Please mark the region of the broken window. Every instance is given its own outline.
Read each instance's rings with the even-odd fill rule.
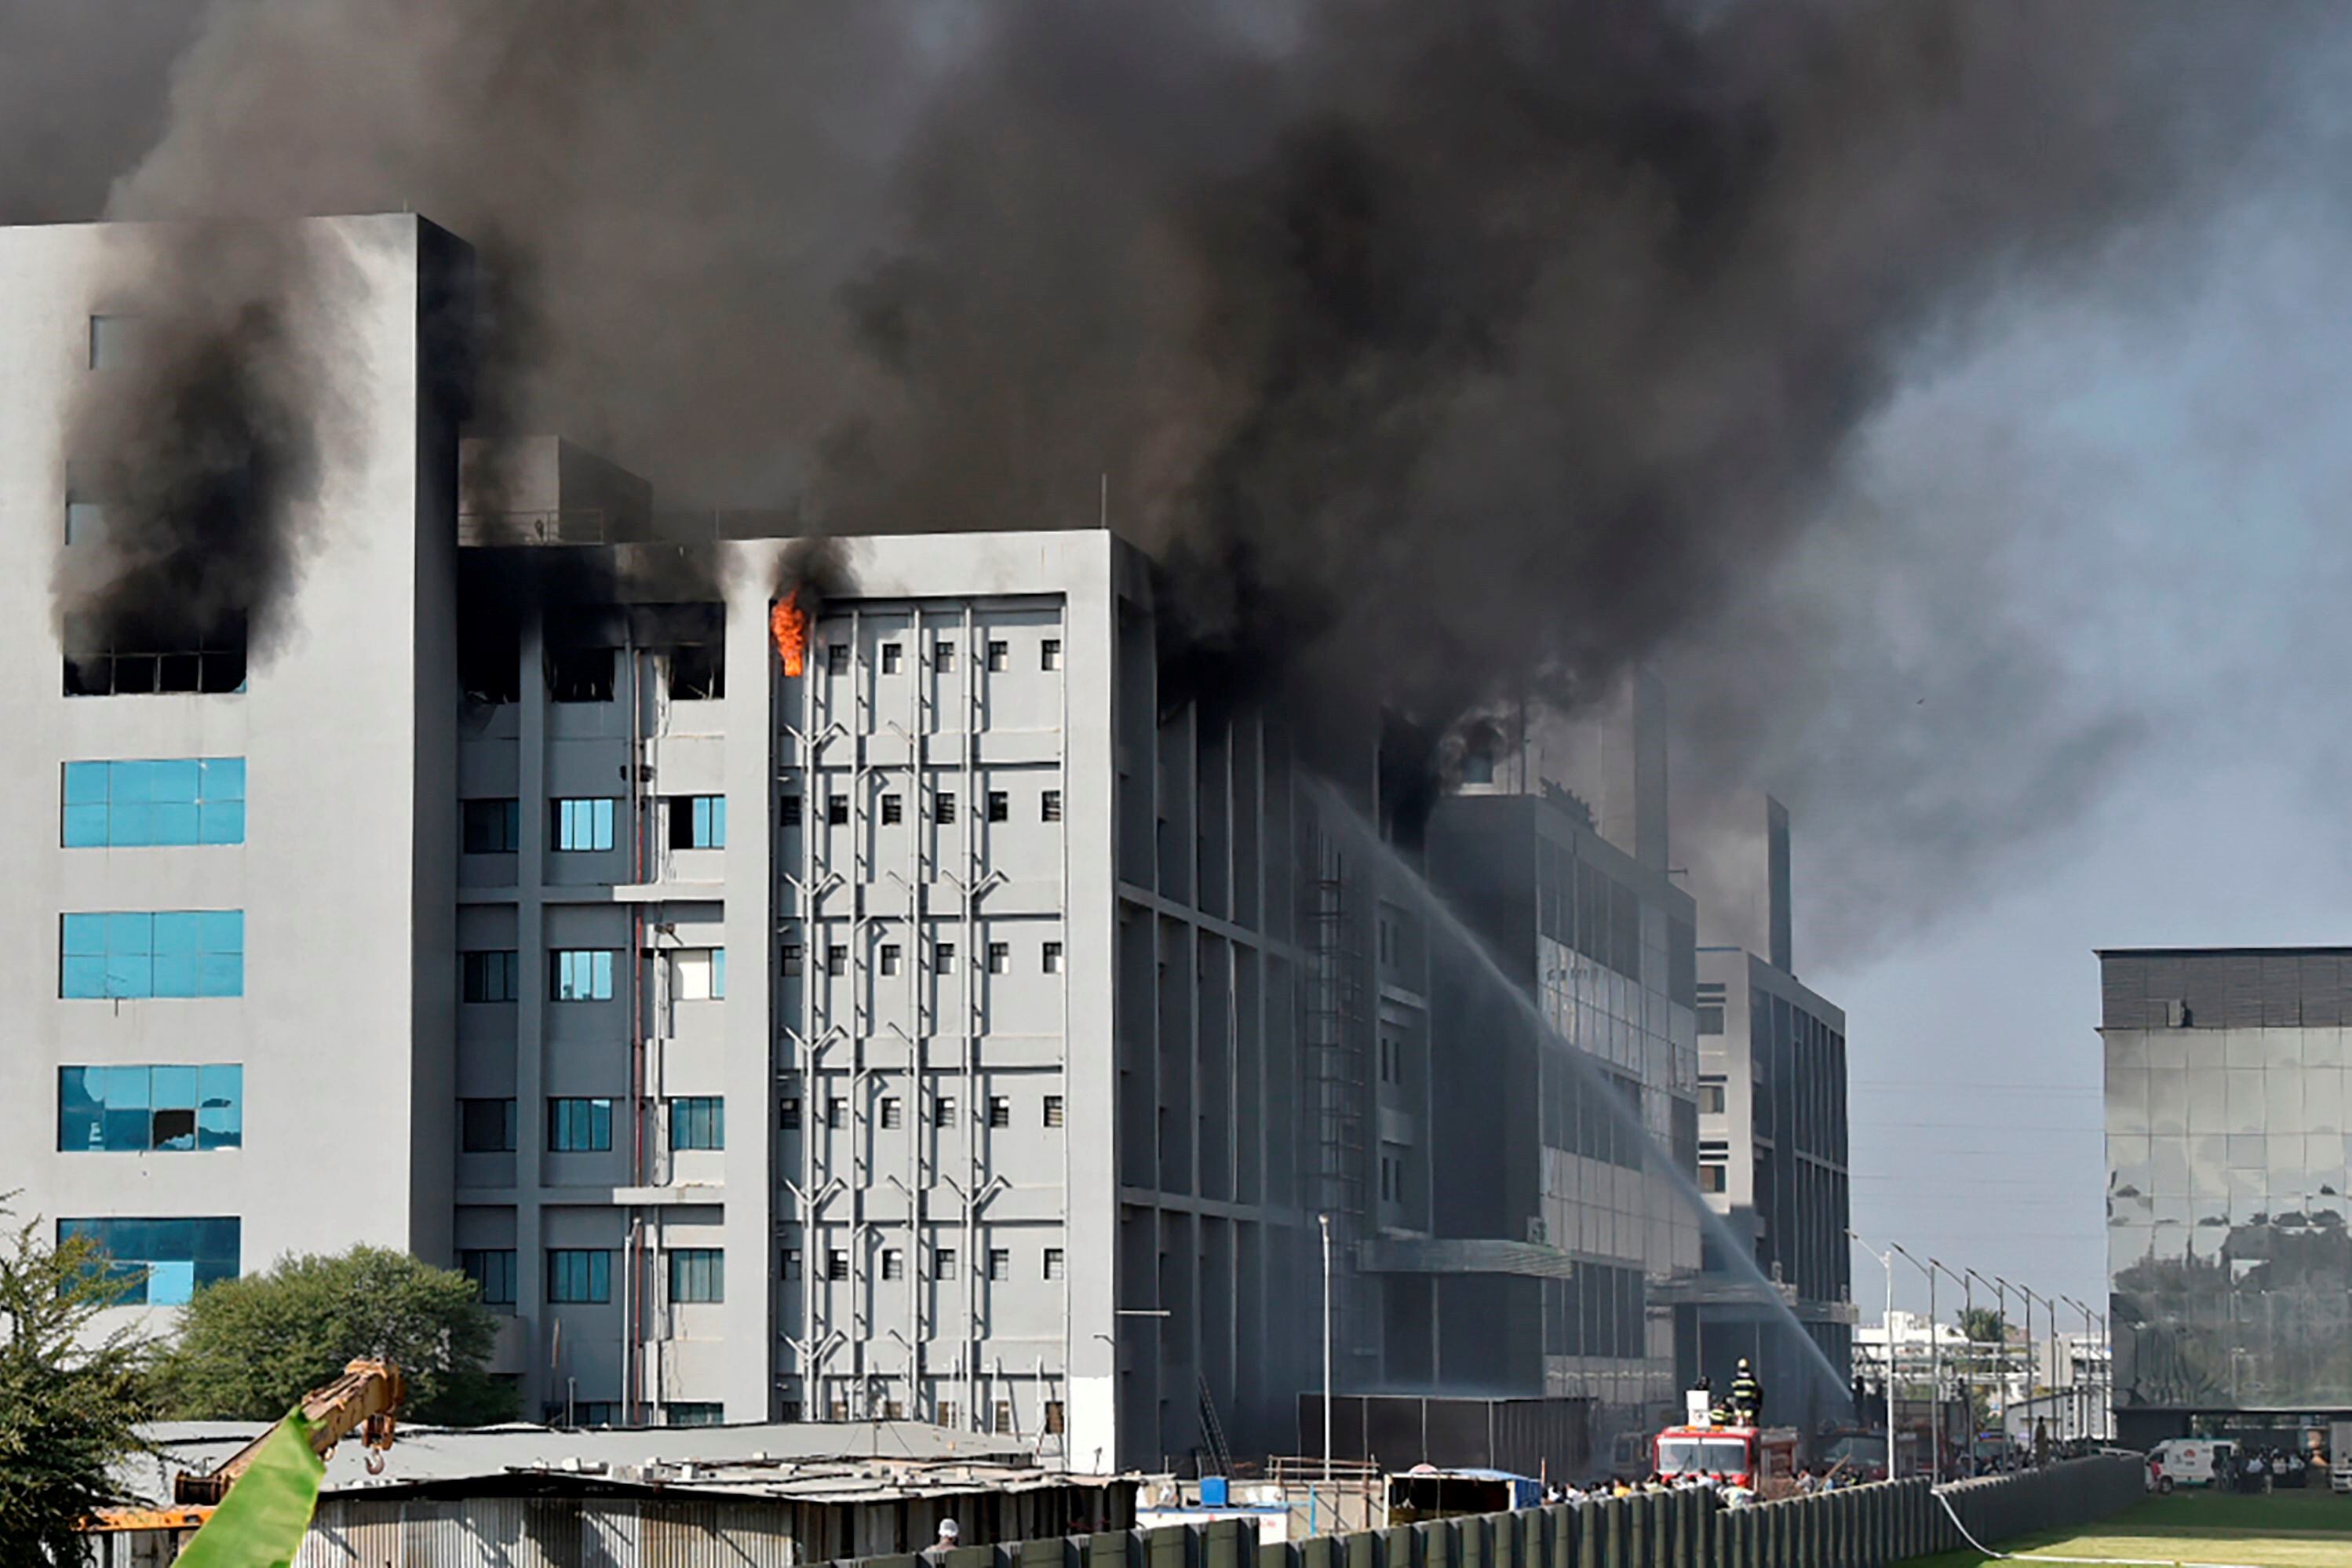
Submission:
[[[671,649],[667,657],[667,695],[677,700],[714,700],[725,698],[725,666],[723,644],[679,646]]]
[[[607,702],[613,700],[616,651],[613,647],[576,646],[549,647],[546,660],[549,700],[560,703]]]
[[[241,619],[213,632],[160,651],[142,651],[137,643],[96,644],[95,651],[78,656],[68,652],[63,664],[63,692],[68,698],[183,693],[216,694],[239,692],[247,689],[247,631]],[[92,639],[68,626],[65,643],[68,649],[92,646]],[[145,645],[152,650],[166,641],[160,637]]]
[[[726,842],[726,798],[722,795],[667,796],[664,803],[667,826],[667,846],[673,849],[724,848]]]

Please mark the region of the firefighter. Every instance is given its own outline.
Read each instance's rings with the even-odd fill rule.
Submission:
[[[1753,1374],[1749,1361],[1742,1357],[1738,1362],[1735,1377],[1730,1387],[1730,1400],[1734,1410],[1743,1424],[1751,1426],[1760,1425],[1763,1400],[1762,1388]]]

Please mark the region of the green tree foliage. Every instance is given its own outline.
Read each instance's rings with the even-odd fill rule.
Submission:
[[[1969,1308],[1962,1313],[1960,1322],[1967,1338],[1974,1343],[1998,1345],[2004,1342],[2007,1327],[2000,1313],[1991,1308]]]
[[[0,1568],[45,1568],[82,1563],[84,1542],[73,1533],[76,1521],[119,1500],[109,1468],[145,1450],[135,1426],[150,1414],[146,1376],[152,1359],[149,1342],[128,1327],[100,1333],[96,1316],[120,1301],[131,1279],[110,1272],[90,1242],[78,1237],[52,1248],[38,1220],[15,1228],[0,1240]]]
[[[160,1370],[165,1406],[173,1418],[277,1420],[310,1390],[334,1379],[353,1358],[382,1359],[399,1366],[408,1384],[404,1420],[458,1426],[509,1418],[516,1413],[513,1391],[483,1370],[494,1349],[498,1320],[479,1300],[476,1284],[461,1272],[434,1268],[406,1253],[361,1246],[339,1256],[286,1258],[266,1273],[218,1283],[197,1291]]]

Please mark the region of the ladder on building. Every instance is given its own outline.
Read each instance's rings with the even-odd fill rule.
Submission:
[[[1198,1376],[1200,1415],[1207,1458],[1213,1466],[1215,1474],[1228,1476],[1233,1473],[1233,1458],[1227,1439],[1218,1416],[1211,1389],[1205,1374]]]

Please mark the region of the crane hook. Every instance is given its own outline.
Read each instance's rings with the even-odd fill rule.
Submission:
[[[369,1449],[363,1451],[362,1457],[363,1464],[367,1473],[372,1476],[382,1475],[386,1468],[384,1456],[379,1451]]]

